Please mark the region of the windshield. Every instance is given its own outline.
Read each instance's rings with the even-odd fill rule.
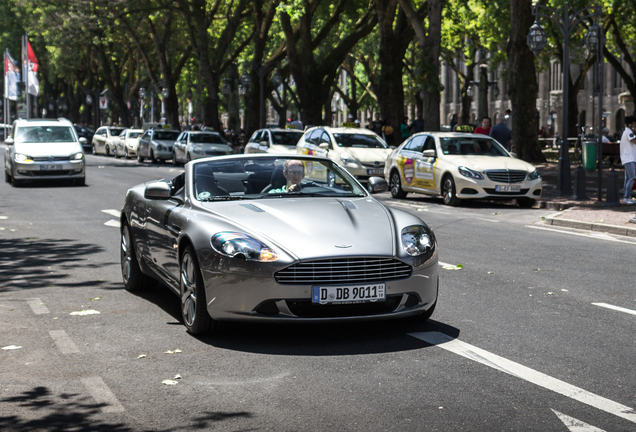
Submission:
[[[176,140],[179,134],[179,132],[173,131],[155,131],[153,137],[155,140],[174,141]]]
[[[245,200],[298,197],[362,197],[366,195],[364,189],[348,174],[330,161],[313,160],[300,157],[271,157],[273,158],[237,159],[225,159],[218,161],[197,162],[193,168],[193,193],[198,201]]]
[[[273,143],[279,145],[296,146],[296,145],[300,138],[303,134],[299,132],[272,132]]]
[[[67,126],[25,126],[23,127],[18,127],[16,131],[15,142],[18,143],[37,143],[60,142],[75,142],[76,140],[71,127]]]
[[[441,149],[444,155],[456,155],[497,156],[504,156],[508,157],[509,155],[501,146],[499,143],[492,139],[484,138],[460,137],[462,138],[440,138]]]
[[[115,128],[111,128],[110,130],[111,136],[117,136],[121,135],[121,134],[124,130],[123,128],[119,129]]]
[[[380,148],[385,149],[389,147],[381,138],[375,135],[370,135],[353,133],[343,134],[338,133],[333,135],[336,142],[339,147],[369,148]]]
[[[130,139],[138,138],[141,134],[141,132],[129,132],[127,136],[127,138],[132,138]]]
[[[218,134],[207,133],[203,134],[190,134],[190,142],[193,143],[222,144],[226,144],[225,140]]]

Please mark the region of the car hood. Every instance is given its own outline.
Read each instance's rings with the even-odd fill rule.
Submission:
[[[347,153],[354,158],[360,162],[365,163],[370,163],[379,162],[384,163],[389,155],[391,154],[392,150],[390,149],[364,148],[357,148],[350,147],[346,148],[340,148],[340,154]]]
[[[371,256],[394,256],[394,229],[392,220],[385,208],[376,200],[369,198],[306,198],[275,198],[259,200],[204,203],[203,207],[243,228],[245,232],[254,236],[272,247],[278,246],[302,260],[320,257],[335,257],[344,255]]]
[[[66,143],[62,142],[57,142],[53,143],[14,143],[14,149],[15,153],[19,153],[34,157],[53,156],[68,156],[82,151],[82,146],[77,142],[70,142]]]
[[[535,170],[535,167],[531,164],[520,159],[509,157],[485,156],[451,156],[447,160],[456,166],[464,166],[471,169],[482,172],[486,170],[490,170],[499,169],[503,170],[507,169],[512,170],[518,170],[531,172]]]

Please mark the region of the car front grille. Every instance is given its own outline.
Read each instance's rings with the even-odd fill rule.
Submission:
[[[515,170],[487,170],[485,172],[488,177],[491,181],[502,183],[519,183],[525,180],[527,175],[527,171]]]
[[[203,153],[208,156],[214,156],[225,155],[228,153],[224,151],[208,150]]]
[[[70,160],[69,156],[65,156],[51,157],[46,156],[44,157],[34,157],[33,160],[35,162],[41,162],[60,161],[68,161]]]
[[[276,282],[283,284],[310,285],[356,284],[409,278],[412,273],[412,267],[398,260],[391,258],[346,258],[342,259],[331,259],[297,263],[275,273]]]
[[[362,163],[362,167],[363,166],[366,168],[372,168],[370,169],[377,168],[383,168],[385,164],[384,162],[378,162],[376,163]]]
[[[508,196],[514,196],[523,195],[527,194],[527,193],[529,189],[520,189],[520,192],[501,192],[497,191],[493,188],[484,188],[484,190],[487,194],[491,195]]]
[[[18,174],[26,176],[36,177],[53,176],[67,176],[71,174],[71,170],[56,170],[36,171],[18,170]]]

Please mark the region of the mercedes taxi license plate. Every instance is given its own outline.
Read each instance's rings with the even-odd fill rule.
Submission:
[[[368,169],[367,172],[368,175],[383,175],[384,170],[382,169]]]
[[[58,165],[40,165],[40,170],[49,171],[58,169],[57,166]]]
[[[520,192],[522,186],[518,185],[497,185],[495,188],[496,191],[501,192]]]
[[[384,283],[375,284],[352,286],[326,286],[328,287],[313,286],[312,298],[312,302],[321,304],[334,303],[348,304],[381,301],[385,300],[386,296]]]

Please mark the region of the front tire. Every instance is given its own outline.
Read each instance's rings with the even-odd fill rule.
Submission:
[[[208,333],[216,329],[217,323],[212,320],[207,311],[207,304],[203,280],[197,260],[193,250],[191,246],[187,246],[182,255],[180,269],[180,275],[181,309],[183,321],[189,334],[198,335]]]
[[[450,206],[458,206],[460,203],[460,199],[456,195],[456,189],[454,181],[451,175],[449,174],[444,177],[442,184],[442,192],[444,204]]]
[[[91,147],[92,153],[94,155],[98,154],[97,153],[96,147],[93,143]]]
[[[150,277],[142,273],[135,252],[129,226],[124,224],[121,231],[121,240],[120,255],[122,275],[124,286],[126,290],[131,292],[140,291],[149,287],[153,281]]]
[[[143,163],[144,161],[144,159],[139,152],[139,149],[137,155],[137,160],[139,163]]]
[[[172,165],[176,167],[176,166],[180,165],[179,164],[176,157],[176,153],[174,151],[172,154]]]
[[[105,145],[104,151],[105,149],[105,154],[106,156],[110,156],[110,149],[108,145]]]
[[[154,152],[151,148],[150,151],[150,157],[151,163],[156,164],[158,163],[158,161],[155,157]]]
[[[401,180],[399,172],[396,170],[394,170],[391,175],[390,180],[390,186],[391,194],[393,198],[402,199],[407,196],[407,192],[404,191],[401,186]]]
[[[126,148],[125,153],[125,159],[130,159],[130,156],[128,148]]]
[[[9,175],[9,174],[6,170],[5,168],[5,182],[7,183],[11,183],[11,175]]]

